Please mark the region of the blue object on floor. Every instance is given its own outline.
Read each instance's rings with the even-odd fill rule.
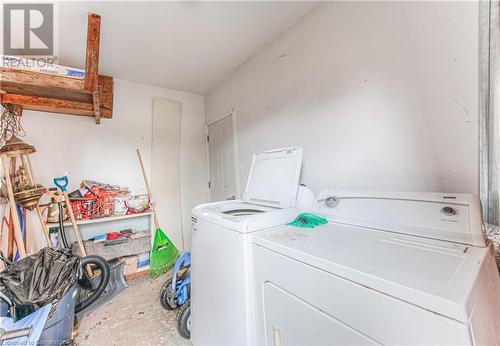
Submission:
[[[68,290],[57,304],[56,308],[50,318],[46,321],[39,339],[39,345],[61,345],[71,340],[74,322],[75,314],[76,296],[78,292],[78,285],[74,284]]]
[[[43,330],[52,306],[51,304],[48,304],[39,309],[18,321],[14,322],[11,318],[7,317],[0,317],[0,328],[6,329],[6,331],[32,327],[31,334],[27,337],[23,337],[10,340],[4,341],[2,345],[37,345],[38,342]]]
[[[168,310],[172,310],[179,309],[177,313],[177,328],[181,336],[190,339],[191,322],[190,315],[190,308],[191,264],[191,256],[189,252],[184,252],[176,261],[173,267],[172,274],[172,278],[167,280],[162,287],[160,291],[160,300],[163,307]]]
[[[190,270],[187,275],[181,278],[178,278],[178,273],[181,268],[185,267],[189,268],[191,265],[191,256],[189,252],[184,252],[176,261],[173,268],[172,278],[173,278],[172,284],[172,288],[176,290],[175,294],[177,297],[177,302],[179,306],[184,304],[189,298],[189,292],[188,288],[191,281],[191,277]]]

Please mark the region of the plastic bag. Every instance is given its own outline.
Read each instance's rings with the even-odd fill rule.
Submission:
[[[70,251],[50,248],[45,248],[34,254],[24,258],[11,265],[8,265],[6,269],[0,273],[0,280],[5,287],[5,293],[12,299],[14,306],[25,305],[33,305],[36,309],[51,303],[54,310],[56,304],[64,295],[70,287],[74,285],[81,276],[81,262],[80,257],[73,255]]]

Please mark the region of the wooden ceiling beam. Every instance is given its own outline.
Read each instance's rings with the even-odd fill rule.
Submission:
[[[95,120],[96,124],[100,124],[100,102],[98,81],[99,77],[98,72],[100,41],[100,29],[101,17],[90,12],[88,16],[87,37],[86,60],[85,72],[84,89],[92,93],[92,97],[95,113]]]
[[[100,109],[100,100],[99,91],[95,91],[92,95],[93,99],[93,103],[95,119],[96,124],[100,124],[100,116],[101,118]]]
[[[93,116],[98,125],[102,118],[111,118],[113,109],[113,77],[103,76],[98,75],[100,42],[100,30],[101,16],[89,12],[88,18],[85,78],[81,79],[29,70],[25,70],[8,67],[0,67],[0,103],[17,104],[24,109],[84,116]]]
[[[19,94],[29,96],[36,96],[48,98],[52,98],[65,100],[79,102],[85,102],[90,103],[92,100],[92,96],[90,93],[83,91],[76,91],[64,89],[54,88],[49,88],[42,85],[22,84],[18,83],[6,82],[1,82],[1,86],[4,93],[15,94]]]
[[[0,67],[0,89],[3,82],[8,83],[22,84],[26,85],[43,86],[47,88],[62,89],[70,91],[76,91],[83,92],[84,81],[80,79],[63,76],[61,76],[33,71],[23,70],[5,67]]]
[[[93,104],[48,98],[13,94],[1,94],[1,100],[2,104],[6,103],[15,104],[26,110],[30,110],[65,114],[95,117],[95,110]],[[110,112],[103,108],[100,112],[102,117],[106,118],[110,118]]]
[[[87,36],[86,59],[85,72],[84,89],[88,91],[93,92],[97,91],[98,87],[98,70],[99,60],[100,38],[100,29],[101,17],[98,15],[93,13],[89,13],[88,18]]]

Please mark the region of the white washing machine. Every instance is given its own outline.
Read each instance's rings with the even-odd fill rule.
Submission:
[[[500,341],[500,281],[494,259],[484,240],[480,204],[476,196],[464,194],[367,192],[325,190],[317,197],[314,212],[327,218],[329,222],[314,229],[280,226],[254,234],[252,238],[252,251],[254,261],[257,345],[363,345],[367,344],[412,345],[498,345]]]
[[[250,234],[257,231],[284,224],[294,219],[297,214],[296,204],[297,200],[302,159],[302,148],[287,148],[256,153],[253,158],[252,166],[245,191],[241,200],[227,201],[200,205],[192,210],[192,242],[191,339],[194,345],[251,345],[255,343],[253,288],[250,255]]]

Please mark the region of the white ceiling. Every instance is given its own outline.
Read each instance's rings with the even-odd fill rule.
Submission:
[[[100,73],[134,81],[201,94],[209,91],[262,46],[297,21],[317,4],[313,2],[248,2],[59,2],[59,64],[77,67],[84,67],[87,12],[92,11],[102,16],[101,31]]]

